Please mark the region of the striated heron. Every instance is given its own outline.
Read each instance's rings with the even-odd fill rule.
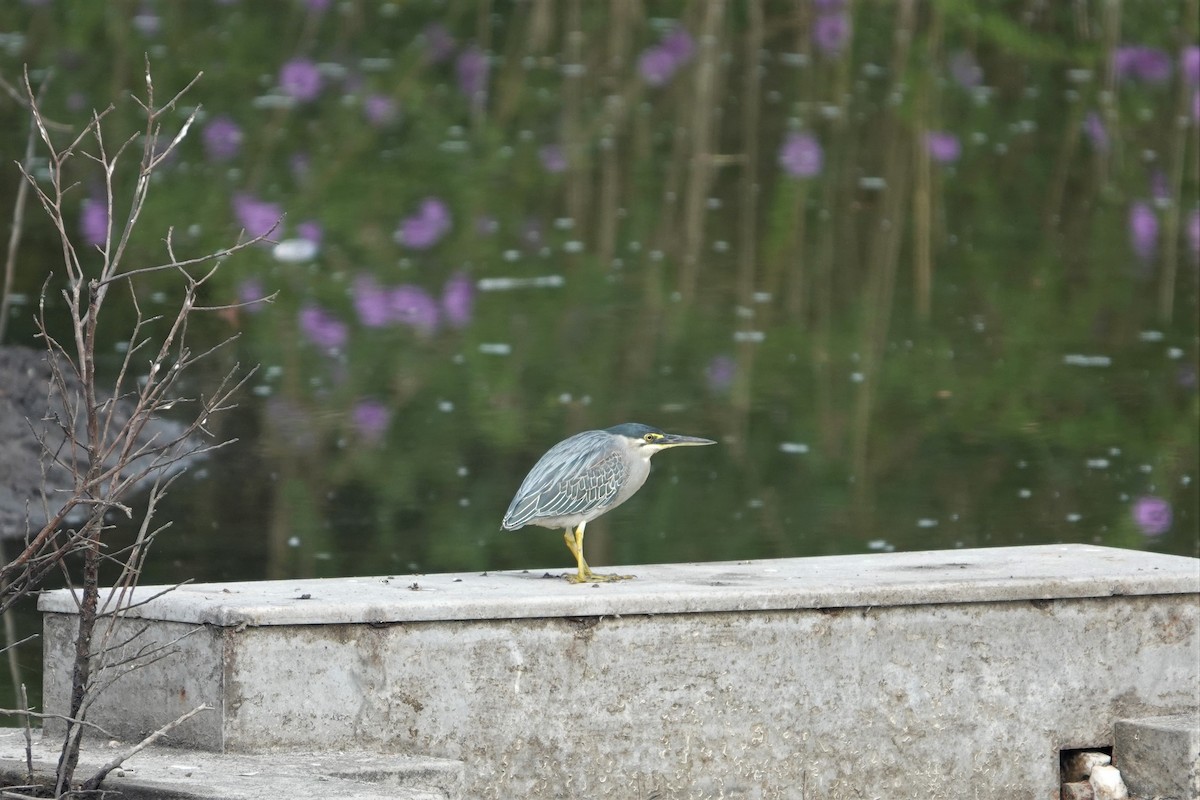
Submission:
[[[584,530],[587,523],[626,501],[643,485],[650,471],[650,459],[656,452],[672,447],[716,444],[713,440],[667,433],[657,428],[637,423],[626,423],[603,430],[584,431],[561,441],[546,452],[527,475],[509,506],[502,523],[504,530],[515,530],[529,524],[550,528],[565,528],[564,539],[577,563],[578,573],[565,576],[573,583],[623,580],[634,576],[597,574],[589,568],[583,553]]]

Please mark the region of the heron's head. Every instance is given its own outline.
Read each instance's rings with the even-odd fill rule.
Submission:
[[[679,446],[695,446],[717,444],[713,440],[697,437],[668,433],[658,428],[638,423],[626,423],[606,429],[608,433],[621,437],[629,449],[647,457],[662,450]]]

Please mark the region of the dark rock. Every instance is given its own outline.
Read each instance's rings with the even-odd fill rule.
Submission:
[[[86,451],[80,447],[73,452],[67,432],[73,430],[76,441],[87,442],[86,419],[82,405],[82,385],[70,364],[63,362],[66,391],[66,400],[54,385],[48,353],[20,346],[0,346],[0,538],[22,538],[29,532],[36,532],[65,505],[75,485],[73,465],[86,470]],[[157,418],[146,424],[137,442],[156,448],[177,441],[183,434],[186,426],[174,421]],[[175,443],[170,453],[185,456],[171,464],[161,464],[138,484],[142,487],[157,476],[182,470],[190,459],[185,455],[196,447],[193,441]],[[112,426],[114,433],[131,418],[135,402],[126,396],[117,401]],[[155,454],[148,454],[126,466],[123,475],[133,475],[154,464]],[[111,394],[97,392],[97,402],[111,403]],[[45,456],[42,443],[58,455],[57,461]],[[115,455],[106,464],[115,466]]]

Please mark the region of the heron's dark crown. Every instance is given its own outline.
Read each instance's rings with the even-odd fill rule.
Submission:
[[[656,433],[661,434],[665,433],[661,429],[651,426],[639,423],[624,423],[606,429],[606,432],[635,439],[639,439],[649,433]]]

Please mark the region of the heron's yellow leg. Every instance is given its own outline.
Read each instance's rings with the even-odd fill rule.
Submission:
[[[564,540],[566,545],[571,553],[575,558],[581,569],[583,565],[582,556],[581,552],[577,546],[573,529],[567,529],[564,533]]]
[[[608,582],[631,579],[635,577],[631,575],[617,575],[596,573],[591,570],[586,561],[583,554],[583,541],[586,522],[582,522],[574,531],[568,529],[563,536],[568,548],[576,558],[578,571],[573,575],[569,573],[563,576],[573,583],[589,583]]]

